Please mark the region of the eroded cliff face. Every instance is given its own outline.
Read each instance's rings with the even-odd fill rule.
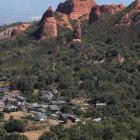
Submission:
[[[59,20],[56,19],[56,23],[63,27],[70,28],[68,29],[73,29],[71,25],[68,20],[68,18],[66,14],[64,14],[57,12],[58,15],[61,16],[61,19]]]
[[[57,36],[57,30],[56,19],[55,21],[53,10],[51,6],[50,6],[46,12],[44,13],[42,18],[38,25],[41,25],[39,31],[40,31],[39,34],[39,39],[51,38]]]
[[[136,6],[128,13],[127,13],[123,16],[122,17],[116,24],[115,26],[120,26],[125,25],[129,26],[131,23],[130,15],[131,17],[131,15],[140,11],[140,0],[137,0],[136,2]],[[136,23],[137,24],[139,21]]]
[[[125,7],[125,5],[124,7],[122,3],[119,5],[103,5],[99,7],[101,13],[107,12],[111,12],[113,14],[118,11],[120,11],[124,9]]]
[[[21,24],[21,25],[14,28],[11,33],[11,36],[14,36],[19,34],[27,29],[30,25],[31,24]]]
[[[113,14],[118,11],[120,11],[124,9],[125,8],[122,3],[119,5],[105,5],[94,7],[92,8],[90,13],[89,16],[89,24],[91,24],[96,21],[97,21],[101,14],[105,12],[109,12]]]
[[[83,17],[82,20],[89,20],[89,13],[90,15],[91,16],[90,12],[91,14],[91,9],[95,7],[98,7],[97,10],[99,10],[98,9],[99,7],[100,12],[101,13],[106,12],[111,12],[113,15],[116,11],[120,11],[125,8],[122,3],[119,5],[106,5],[98,6],[94,0],[70,0],[67,2],[63,3],[59,4],[59,5],[56,11],[62,13],[68,14],[70,17],[70,18],[74,20],[74,19],[78,19],[80,17],[84,15],[87,15]],[[98,12],[99,14],[99,11],[96,12]],[[92,12],[93,14],[93,11]],[[94,13],[95,15],[95,12]]]
[[[91,10],[89,17],[89,21],[88,24],[92,24],[93,22],[97,21],[101,14],[99,7],[93,7]]]
[[[44,24],[46,19],[50,17],[54,17],[53,9],[51,5],[43,15],[38,25],[43,25]]]
[[[69,14],[71,19],[77,19],[83,15],[85,14],[89,14],[91,10],[92,7],[96,7],[97,5],[95,1],[93,0],[68,0],[70,1],[62,4],[59,4],[59,5],[56,11],[62,13]],[[87,18],[89,17],[87,16],[86,16]]]
[[[57,37],[57,31],[56,20],[52,17],[46,19],[44,24],[41,26],[40,35],[40,39],[51,38],[55,37],[56,35]]]

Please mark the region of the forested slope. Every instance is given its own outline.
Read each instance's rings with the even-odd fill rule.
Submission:
[[[62,128],[68,138],[73,140],[90,139],[102,140],[103,139],[107,140],[112,139],[121,140],[136,139],[140,140],[138,134],[140,130],[139,124],[140,110],[139,106],[140,104],[140,58],[140,22],[136,23],[140,18],[140,13],[138,12],[131,16],[131,22],[130,26],[122,25],[124,26],[115,26],[116,23],[128,12],[135,7],[136,3],[134,1],[128,8],[114,14],[104,13],[97,21],[90,25],[87,25],[88,21],[82,21],[82,42],[80,43],[72,42],[73,36],[73,30],[64,28],[58,25],[58,36],[52,39],[41,40],[37,41],[34,34],[38,28],[36,21],[24,32],[18,35],[14,38],[6,39],[0,41],[0,75],[1,77],[5,76],[10,83],[10,89],[15,90],[17,89],[21,91],[23,96],[27,97],[27,102],[39,102],[39,95],[33,94],[33,89],[44,90],[54,86],[68,101],[81,97],[91,101],[94,105],[98,101],[107,103],[107,108],[96,109],[92,108],[82,115],[86,118],[90,117],[94,118],[101,117],[107,119],[101,124],[90,125],[88,122],[85,126],[79,123],[77,127],[81,130],[77,130],[73,127],[65,130]],[[94,128],[99,128],[96,134],[83,129],[86,128],[90,128],[90,126]],[[74,135],[78,135],[76,138],[72,138],[72,134],[69,136],[69,132],[74,133]],[[56,133],[55,139],[60,139],[60,134]],[[79,136],[85,131],[89,136],[85,135]],[[51,128],[52,133],[57,128]],[[69,19],[71,24],[76,22]]]

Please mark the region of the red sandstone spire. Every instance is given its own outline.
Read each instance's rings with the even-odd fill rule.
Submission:
[[[54,17],[53,9],[51,5],[43,15],[41,20],[40,21],[38,25],[43,25],[44,24],[46,19],[50,17]]]
[[[75,27],[73,37],[75,39],[81,39],[81,22],[79,20],[75,25]]]
[[[140,5],[140,0],[137,0],[137,5]]]
[[[38,25],[41,25],[39,29],[39,39],[51,38],[57,36],[57,29],[56,20],[55,20],[52,6],[51,5],[43,15],[41,20]]]
[[[119,7],[121,9],[125,8],[124,7],[123,3],[121,1],[121,5],[120,3]]]
[[[47,11],[53,11],[53,10],[52,6],[50,6]]]

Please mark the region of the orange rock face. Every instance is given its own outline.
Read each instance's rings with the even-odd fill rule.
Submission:
[[[125,25],[129,26],[131,22],[131,19],[129,18],[130,14],[128,13],[127,13],[120,19],[122,20],[119,20],[117,24],[116,25],[116,26],[121,25]]]
[[[22,24],[19,26],[15,27],[11,33],[11,36],[14,36],[26,30],[30,25],[31,24]]]
[[[59,5],[56,11],[62,13],[69,14],[71,19],[77,19],[81,16],[85,14],[89,14],[90,12],[92,7],[96,7],[97,5],[95,1],[93,0],[68,0],[70,1]],[[88,19],[88,16],[87,17]]]
[[[73,29],[70,23],[69,22],[66,14],[56,13],[61,16],[62,16],[60,20],[56,20],[56,23],[63,27],[70,28],[68,29]]]
[[[44,39],[49,37],[50,38],[57,36],[57,32],[56,19],[55,21],[54,17],[51,17],[46,19],[44,24],[41,26],[40,39]]]
[[[88,14],[81,19],[84,20],[89,20],[89,15],[91,11],[92,7],[98,7],[95,1],[93,0],[70,0],[67,2],[63,3],[59,4],[59,5],[56,11],[62,13],[64,13],[70,15],[70,18],[73,19],[77,19],[82,16],[86,14]],[[106,12],[111,12],[113,14],[117,11],[119,11],[125,8],[122,3],[119,5],[105,5],[99,6],[100,11],[101,13]],[[94,13],[95,15],[95,12]]]
[[[75,27],[73,37],[73,41],[77,41],[81,42],[81,22],[79,20],[75,25]]]
[[[118,7],[120,8],[118,9],[124,9],[125,8],[122,2]]]
[[[98,21],[97,20],[100,16],[102,13],[107,12],[111,12],[113,14],[118,11],[120,11],[124,9],[125,8],[122,3],[119,5],[105,5],[94,7],[91,9],[91,11],[89,15],[89,24],[93,23],[94,21]]]
[[[38,25],[43,25],[44,24],[46,19],[50,17],[54,17],[53,9],[51,5],[43,15]]]
[[[50,6],[46,12],[44,13],[42,18],[40,22],[39,21],[39,25],[41,25],[40,29],[39,38],[40,39],[44,39],[50,37],[50,38],[53,37],[57,36],[57,29],[56,20],[55,20],[52,7]]]
[[[131,23],[130,15],[131,17],[131,15],[140,11],[140,0],[135,1],[137,2],[136,6],[128,13],[125,14],[118,22],[115,26],[124,25],[125,25],[129,26]],[[139,22],[138,20],[136,24]]]
[[[106,12],[111,12],[113,15],[116,11],[120,11],[124,9],[125,8],[122,3],[119,5],[103,5],[99,7],[101,8],[99,8],[101,13]]]
[[[93,22],[97,21],[101,14],[100,9],[99,11],[99,7],[93,7],[91,10],[89,17],[89,23],[87,24],[92,24]]]

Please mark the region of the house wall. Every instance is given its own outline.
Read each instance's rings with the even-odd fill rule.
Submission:
[[[0,110],[1,112],[4,108],[4,105],[0,105]]]
[[[70,124],[74,122],[71,121],[73,120],[67,119],[65,121],[66,124]]]
[[[4,112],[9,112],[8,108],[4,108]]]

